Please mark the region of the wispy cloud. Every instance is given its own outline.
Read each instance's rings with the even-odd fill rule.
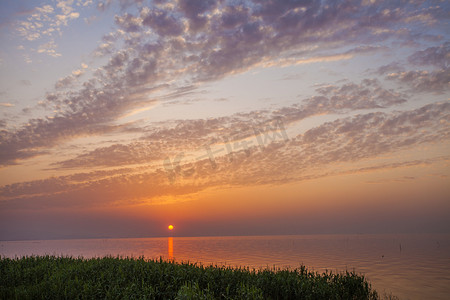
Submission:
[[[389,107],[406,102],[405,95],[391,91],[382,88],[377,80],[363,80],[361,84],[348,83],[340,86],[330,85],[316,89],[319,95],[308,99],[304,99],[301,104],[285,107],[272,111],[254,111],[244,114],[237,114],[226,117],[204,120],[181,120],[171,121],[166,124],[158,124],[149,128],[140,128],[144,141],[140,140],[127,145],[119,144],[97,149],[89,153],[83,154],[76,158],[59,163],[63,167],[113,166],[144,163],[162,159],[168,155],[176,153],[177,149],[188,151],[199,148],[206,144],[222,143],[225,136],[231,142],[252,136],[254,132],[248,129],[277,119],[281,120],[287,126],[293,123],[315,115],[319,115],[335,113],[344,113],[364,109],[373,109]],[[179,138],[189,135],[189,141]]]
[[[47,5],[38,6],[31,10],[23,14],[23,18],[14,25],[16,32],[24,39],[30,42],[47,41],[46,43],[41,43],[37,48],[37,53],[44,53],[54,57],[58,57],[62,55],[56,51],[57,46],[54,39],[62,34],[63,28],[69,25],[69,21],[79,18],[80,14],[75,11],[76,5],[81,6],[90,5],[90,0],[83,3],[79,2],[75,4],[73,0],[57,0],[55,5],[45,4]],[[23,51],[25,46],[20,46]]]
[[[377,44],[388,41],[407,41],[415,32],[398,29],[408,25],[433,26],[428,20],[445,18],[434,6],[425,6],[418,10],[416,3],[378,2],[361,1],[324,3],[320,2],[281,2],[255,0],[242,2],[238,5],[232,1],[178,1],[154,1],[148,6],[138,5],[139,12],[134,14],[126,12],[115,17],[116,30],[105,36],[97,52],[109,56],[109,61],[95,71],[93,77],[78,85],[74,85],[83,69],[78,70],[55,83],[55,90],[47,94],[43,106],[52,112],[45,118],[32,119],[16,130],[2,133],[1,140],[2,165],[13,164],[22,159],[42,153],[58,143],[84,135],[98,134],[124,129],[113,123],[131,111],[149,106],[157,101],[165,101],[185,86],[195,86],[264,65],[335,61],[374,52],[386,51],[386,47]],[[153,129],[145,134],[145,138],[172,140],[189,129],[196,138],[191,143],[195,146],[222,130],[239,130],[253,121],[252,117],[257,116],[269,119],[277,115],[289,123],[317,114],[340,113],[362,109],[379,109],[403,103],[408,99],[407,95],[385,88],[376,80],[369,79],[358,83],[318,88],[315,95],[294,106],[282,108],[272,112],[259,111],[239,116],[240,121],[231,121],[235,116],[217,120],[218,125],[208,125],[186,121],[175,129],[163,128],[157,132]],[[24,38],[33,40],[45,35],[51,36],[66,25],[67,21],[78,17],[73,1],[58,1],[55,7],[47,5],[37,8],[20,27]],[[426,92],[442,91],[448,88],[448,70],[427,72],[421,71],[392,72],[387,78],[411,85]],[[420,61],[432,61],[435,65],[445,50],[439,48],[416,55]],[[55,44],[51,43],[42,46],[42,51],[57,56]],[[123,151],[139,148],[140,154],[149,144],[131,143]],[[85,163],[95,161],[86,153],[78,158]],[[108,1],[99,4],[98,8],[102,10],[112,3]],[[122,0],[121,4],[125,9],[131,2]],[[438,53],[431,59],[432,53]]]
[[[441,70],[429,72],[424,70],[420,71],[408,71],[396,73],[391,73],[387,75],[388,79],[400,81],[401,83],[405,83],[411,86],[414,91],[423,92],[441,93],[450,89],[450,69],[446,68]]]
[[[397,81],[410,87],[414,92],[439,93],[444,93],[450,89],[450,51],[450,42],[445,42],[445,43],[435,47],[429,47],[424,50],[420,50],[409,56],[407,60],[409,64],[416,66],[428,67],[424,70],[406,70],[405,67],[398,63],[394,63],[383,66],[378,69],[378,74],[386,75],[386,79]]]
[[[39,46],[37,52],[40,53],[45,53],[49,55],[54,57],[58,57],[62,55],[56,51],[57,46],[54,41],[50,41],[49,43],[43,44]]]
[[[432,163],[438,161],[448,160],[448,157],[439,157],[421,160],[410,160],[406,159],[402,162],[374,164],[368,167],[352,167],[335,171],[323,171],[325,166],[372,159],[419,145],[431,144],[450,140],[450,103],[429,104],[418,109],[402,112],[362,114],[322,124],[294,137],[286,141],[274,140],[262,147],[253,144],[248,150],[242,149],[233,153],[232,161],[228,154],[215,157],[213,166],[210,158],[193,161],[181,161],[179,168],[174,170],[176,178],[175,183],[170,181],[168,170],[161,165],[151,168],[144,166],[83,173],[9,185],[1,188],[2,200],[1,205],[5,208],[61,206],[100,205],[104,203],[119,204],[127,199],[140,203],[151,203],[152,198],[170,195],[186,195],[210,188],[219,188],[223,186],[239,186],[273,184],[282,184],[342,174],[350,174]],[[131,153],[146,159],[150,157],[149,153],[162,154],[155,144],[153,149],[142,144],[124,146],[116,145],[108,148],[100,149],[88,156],[77,158],[81,161],[86,158],[85,164],[92,162],[91,158],[95,156],[105,162],[109,159],[132,159]]]
[[[447,69],[450,65],[450,42],[448,42],[436,47],[429,47],[424,50],[420,50],[408,57],[409,62],[415,65],[427,66],[432,65],[440,69]]]

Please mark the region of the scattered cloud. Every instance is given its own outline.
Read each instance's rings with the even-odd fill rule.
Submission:
[[[240,113],[226,117],[216,118],[205,120],[182,120],[172,121],[168,124],[160,124],[147,128],[141,129],[144,141],[140,141],[126,145],[119,144],[94,150],[69,160],[60,162],[59,166],[65,168],[75,168],[99,166],[113,166],[146,163],[154,162],[174,153],[179,149],[190,151],[201,148],[206,144],[213,144],[222,143],[226,140],[231,143],[240,143],[244,139],[254,135],[254,129],[265,127],[275,120],[280,120],[286,126],[312,116],[335,113],[343,113],[363,109],[374,109],[394,106],[405,102],[404,95],[391,91],[383,89],[377,80],[366,80],[360,84],[348,83],[341,86],[328,85],[317,89],[320,96],[304,99],[301,103],[271,111],[254,111],[244,114]],[[189,141],[179,138],[189,136]],[[182,91],[190,91],[189,87]]]
[[[437,94],[447,92],[450,88],[450,68],[449,64],[450,60],[450,42],[446,42],[438,46],[430,47],[417,51],[408,57],[407,62],[410,64],[417,66],[428,67],[424,70],[407,70],[400,62],[391,63],[378,68],[379,69],[375,72],[381,75],[386,75],[386,79],[396,81],[410,87],[411,91],[418,92],[433,93]]]
[[[421,71],[407,71],[396,73],[391,73],[387,75],[387,79],[394,80],[407,84],[412,87],[413,91],[422,92],[441,93],[450,89],[450,68],[446,68],[436,71],[431,71],[431,72],[423,70]]]
[[[111,146],[98,148],[85,154],[82,154],[73,159],[68,160],[58,163],[59,167],[66,168],[83,168],[87,166],[108,167],[121,165],[144,164],[165,158],[167,155],[176,153],[172,147],[171,153],[167,143],[157,142],[154,143],[150,142],[134,142],[129,144],[115,144]]]
[[[276,118],[281,118],[287,125],[315,115],[334,113],[344,113],[355,110],[385,108],[406,102],[406,95],[382,88],[378,81],[366,79],[359,84],[349,83],[339,86],[330,85],[321,87],[316,90],[319,95],[304,100],[299,104],[272,111],[258,111],[210,120],[180,120],[175,127],[146,130],[141,130],[147,140],[163,141],[173,148],[180,147],[176,144],[180,136],[191,136],[189,143],[183,142],[184,147],[196,148],[203,144],[216,140],[220,140],[218,136],[237,136],[235,132],[240,132],[239,137],[248,133],[247,127],[263,122],[267,122]],[[83,96],[72,96],[70,102],[62,102],[61,107],[65,105],[71,109],[70,115],[73,117],[69,119],[63,116],[44,120],[34,120],[23,130],[3,136],[3,145],[11,145],[8,150],[10,155],[14,155],[14,151],[20,151],[23,158],[22,150],[30,148],[34,149],[50,145],[57,142],[61,138],[67,138],[64,128],[72,135],[84,133],[86,129],[90,128],[91,132],[101,132],[110,128],[118,128],[113,126],[98,126],[99,118],[103,118],[107,122],[116,118],[123,109],[111,110],[111,105],[132,107],[133,103],[121,101],[125,98],[118,98],[116,104],[111,103],[111,97],[117,96],[116,91],[111,91],[108,96],[101,90],[97,91],[88,85]],[[147,147],[139,144],[140,149],[136,150],[136,143],[129,147],[124,147],[123,151],[129,151],[129,158],[110,160],[114,164],[141,163],[143,159],[156,159],[159,155],[146,156],[136,155],[135,151],[141,152]],[[78,159],[62,162],[62,166],[68,167],[86,163],[91,166],[99,164],[104,165],[103,159],[99,159],[103,152],[99,150],[87,155],[83,155]],[[109,101],[109,106],[90,107],[83,104],[87,97],[99,97]],[[73,73],[57,82],[56,89],[63,89],[72,85],[77,81],[76,77]],[[179,89],[166,95],[170,98],[184,96],[195,91],[195,86],[188,86]],[[127,55],[123,54],[112,58],[110,65],[121,66]],[[47,99],[51,103],[56,101],[59,95],[48,95]],[[37,131],[41,133],[39,141],[33,139]],[[23,143],[16,143],[22,139]],[[9,162],[3,159],[4,164]],[[138,96],[137,101],[142,101]],[[99,103],[95,100],[92,104]]]
[[[45,53],[51,56],[56,57],[60,57],[61,55],[61,54],[56,52],[57,45],[56,44],[53,40],[45,44],[40,45],[37,50],[37,53]]]
[[[82,173],[8,185],[1,188],[2,201],[0,205],[4,208],[37,208],[61,206],[68,207],[88,205],[93,206],[104,203],[119,204],[126,199],[131,199],[137,203],[148,203],[152,198],[168,195],[186,195],[210,188],[224,186],[239,186],[289,183],[342,174],[350,174],[434,163],[449,159],[449,157],[439,157],[421,160],[407,160],[400,162],[376,164],[368,167],[350,168],[324,172],[322,166],[372,159],[417,145],[448,141],[450,137],[449,123],[450,111],[450,102],[427,105],[418,109],[400,112],[362,114],[322,124],[284,142],[272,141],[261,148],[255,145],[246,150],[235,151],[232,161],[228,155],[216,156],[212,161],[206,157],[202,160],[181,162],[177,168],[172,169],[177,177],[175,183],[169,180],[169,169],[157,168],[150,169],[146,166]],[[106,163],[106,157],[122,159],[121,156],[130,157],[129,148],[139,149],[143,144],[130,145],[126,146],[116,145],[99,150],[98,158],[102,157]],[[133,152],[145,159],[153,150],[149,147],[143,147],[141,152]],[[183,184],[178,186],[177,181],[183,180]],[[414,180],[406,177],[401,180]]]
[[[73,86],[74,82],[76,82],[76,78],[74,75],[70,75],[63,78],[59,79],[55,85],[55,89],[62,89]]]
[[[139,8],[140,12],[134,15],[127,12],[115,18],[118,29],[106,36],[98,50],[101,55],[110,55],[110,61],[96,71],[93,78],[82,84],[81,88],[65,92],[66,87],[71,87],[76,77],[82,74],[81,69],[55,83],[56,92],[47,96],[46,107],[58,113],[50,118],[31,120],[27,126],[7,134],[12,141],[21,136],[25,140],[16,143],[17,150],[38,147],[40,143],[30,142],[25,132],[59,131],[42,135],[47,140],[41,145],[52,145],[62,137],[66,139],[82,134],[94,134],[107,127],[109,123],[124,115],[126,111],[148,105],[152,92],[165,86],[168,93],[181,88],[174,83],[167,88],[167,81],[182,82],[192,85],[219,79],[231,74],[239,73],[261,65],[323,62],[344,59],[375,51],[385,51],[384,47],[374,45],[388,39],[405,39],[402,33],[391,32],[374,36],[372,32],[406,24],[422,23],[421,16],[434,16],[439,12],[431,8],[417,10],[413,4],[404,4],[399,8],[397,3],[378,3],[359,6],[340,2],[329,4],[302,2],[291,2],[284,4],[254,0],[237,5],[229,1],[181,1],[178,6],[160,2]],[[47,24],[44,28],[60,31],[67,21],[77,17],[73,1],[58,1],[56,7],[46,6],[36,9],[23,26],[24,37],[37,38],[44,34],[37,23]],[[390,78],[403,82],[411,82],[418,88],[443,88],[448,74],[444,72],[428,74],[392,74]],[[404,97],[392,91],[374,90],[375,96],[354,95],[353,101],[358,98],[356,108],[383,107],[404,101]],[[51,41],[39,47],[37,51],[58,57],[55,43]],[[341,100],[348,103],[335,104],[334,109],[356,107],[342,96]],[[104,9],[112,3],[107,1],[99,3],[99,9]],[[310,101],[317,104],[325,100],[322,95]],[[123,42],[125,48],[116,50],[118,39]],[[362,45],[348,51],[348,45],[355,44]],[[50,14],[55,15],[57,21],[51,21]],[[124,7],[129,4],[121,1]],[[345,95],[346,91],[338,91]]]
[[[388,40],[407,40],[403,32],[390,29],[405,25],[420,24],[429,17],[442,18],[440,12],[432,7],[417,10],[413,3],[400,4],[392,2],[355,5],[345,2],[327,4],[320,2],[280,2],[254,0],[245,1],[238,5],[232,1],[180,1],[177,6],[170,2],[157,1],[147,6],[139,6],[139,12],[135,14],[126,12],[115,18],[117,29],[104,37],[97,54],[109,56],[109,61],[95,71],[92,78],[79,85],[74,85],[85,70],[84,66],[55,83],[55,91],[47,93],[43,106],[53,113],[45,118],[32,119],[17,130],[4,133],[1,137],[1,151],[9,154],[2,157],[2,165],[15,163],[16,159],[29,157],[59,142],[79,136],[109,132],[118,128],[114,122],[130,111],[148,106],[156,100],[152,96],[157,90],[160,101],[166,101],[173,98],[174,93],[191,93],[182,89],[186,86],[195,87],[204,82],[215,80],[261,66],[333,61],[386,50],[385,46],[373,46]],[[288,123],[319,114],[348,112],[352,110],[384,108],[404,103],[408,97],[398,92],[382,88],[380,82],[369,79],[358,84],[354,83],[318,88],[316,95],[295,106],[283,108],[271,113],[255,112],[246,117],[266,115],[268,120],[274,116],[281,117]],[[20,27],[25,38],[33,40],[45,35],[45,30],[60,31],[67,21],[78,17],[74,1],[57,1],[55,7],[47,5],[37,8]],[[448,71],[390,73],[388,78],[424,91],[441,91],[448,88]],[[418,61],[434,61],[429,57],[442,57],[443,49],[432,49],[416,55]],[[58,57],[55,43],[51,41],[40,46],[37,51]],[[176,130],[164,129],[159,132],[158,138],[169,138]],[[242,128],[252,122],[243,120],[236,126],[235,122],[226,128]],[[112,1],[105,1],[98,4],[100,10],[105,10]],[[204,130],[197,124],[189,130]],[[177,130],[183,129],[189,122],[180,124]],[[122,0],[121,5],[125,7],[131,2]]]
[[[2,102],[1,104],[0,102],[0,106],[5,107],[14,107],[14,104],[6,102]]]
[[[436,47],[430,47],[424,50],[418,51],[410,56],[409,55],[408,61],[412,64],[424,66],[432,65],[439,68],[446,68],[450,67],[450,42],[448,42]]]
[[[55,5],[48,4],[36,7],[34,9],[20,15],[23,17],[15,25],[15,31],[24,39],[30,42],[36,41],[49,40],[48,42],[40,45],[39,46],[36,51],[39,53],[43,53],[55,57],[62,56],[56,50],[55,37],[61,35],[63,31],[63,27],[69,25],[69,21],[79,18],[80,14],[75,11],[75,4],[73,0],[57,0]],[[82,5],[85,6],[91,4],[93,1],[87,1],[82,3],[77,2],[78,6]],[[17,48],[25,51],[25,46],[21,45]]]
[[[25,62],[28,64],[32,63],[32,60],[29,55],[25,54],[23,56]]]
[[[375,71],[376,74],[381,75],[385,75],[389,73],[401,72],[405,71],[404,67],[398,62],[394,62],[380,67]]]
[[[85,7],[89,6],[93,4],[93,0],[88,0],[82,1],[84,0],[78,0],[77,5],[77,6],[81,6]]]
[[[112,0],[102,0],[104,1],[99,1],[97,4],[97,9],[102,12],[107,10],[110,6],[112,2]]]

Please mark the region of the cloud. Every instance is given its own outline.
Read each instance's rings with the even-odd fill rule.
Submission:
[[[407,61],[413,65],[427,67],[427,70],[408,70],[401,64],[397,62],[382,66],[375,72],[381,75],[386,75],[386,79],[393,80],[408,86],[415,92],[423,92],[439,94],[448,91],[450,87],[450,72],[449,68],[450,56],[450,43],[447,42],[438,46],[425,48],[427,49],[417,51],[408,57]]]
[[[134,6],[142,6],[144,0],[119,0],[119,3],[121,10],[124,10],[129,7]]]
[[[72,71],[72,75],[76,76],[74,77],[80,77],[83,73],[84,75],[84,70],[80,69],[79,69]]]
[[[1,104],[0,102],[0,106],[5,107],[14,107],[15,105],[11,103],[6,102],[2,102]]]
[[[77,19],[79,17],[79,13],[75,12],[73,12],[66,15],[57,15],[55,16],[56,20],[55,24],[58,28],[59,27],[63,25],[66,26],[68,25],[68,21],[73,19]]]
[[[211,0],[179,0],[178,3],[181,13],[185,15],[189,21],[188,22],[188,27],[190,31],[195,32],[204,28],[208,22],[208,18],[205,14],[217,7],[219,1]]]
[[[151,199],[164,195],[181,195],[193,193],[201,189],[201,186],[171,187],[166,182],[166,175],[163,171],[149,172],[142,172],[136,173],[124,169],[106,172],[83,173],[67,176],[56,177],[42,180],[22,183],[2,187],[2,201],[0,201],[0,206],[4,209],[19,209],[23,208],[32,209],[40,209],[48,207],[96,207],[106,205],[119,205],[123,202],[133,202],[138,203],[147,202],[151,203]]]
[[[63,78],[59,79],[55,85],[55,88],[58,89],[62,89],[64,88],[73,86],[74,82],[76,82],[76,77],[72,75],[70,75]]]
[[[336,61],[347,60],[353,58],[353,55],[349,54],[340,54],[338,55],[330,55],[315,57],[301,59],[295,58],[289,58],[287,59],[285,58],[271,61],[263,64],[264,67],[272,67],[276,66],[281,67],[296,65],[305,64],[315,63],[330,62]]]
[[[89,6],[93,4],[93,0],[88,0],[84,1],[82,0],[78,0],[77,5],[77,6],[81,6],[85,7]]]
[[[153,162],[174,154],[179,149],[186,151],[201,149],[204,145],[222,143],[226,140],[232,143],[240,143],[244,139],[254,135],[255,129],[265,127],[275,120],[281,120],[285,126],[312,116],[333,113],[345,113],[351,111],[363,109],[374,109],[394,106],[406,102],[405,95],[392,91],[383,89],[378,81],[365,79],[360,84],[350,83],[339,86],[330,85],[316,89],[320,95],[303,100],[301,104],[297,104],[272,111],[254,111],[244,114],[240,113],[230,116],[205,120],[182,120],[172,121],[168,124],[160,123],[149,128],[138,130],[144,135],[143,139],[147,142],[139,141],[125,145],[119,144],[100,148],[56,164],[64,168],[89,167],[97,166],[101,167],[147,163]],[[185,87],[170,95],[170,97],[179,97],[193,92],[194,87]],[[188,141],[184,137],[189,137]]]
[[[241,4],[242,5],[238,5],[228,6],[224,7],[223,10],[221,17],[221,25],[225,28],[230,29],[238,27],[248,23],[249,17],[250,8],[245,6]]]
[[[81,135],[89,135],[118,130],[114,122],[128,112],[147,106],[156,101],[153,97],[156,90],[162,101],[167,101],[167,96],[185,86],[195,86],[254,68],[279,62],[293,64],[297,62],[332,61],[384,49],[377,44],[390,40],[405,40],[411,37],[391,28],[417,25],[432,26],[428,23],[424,25],[423,18],[428,17],[442,18],[438,10],[425,6],[420,10],[412,3],[389,2],[360,5],[360,2],[334,2],[330,3],[309,1],[243,1],[238,5],[233,1],[191,1],[179,1],[152,2],[133,15],[127,12],[115,18],[117,29],[105,36],[96,54],[109,56],[109,61],[95,71],[93,76],[82,84],[71,87],[75,74],[68,75],[55,84],[55,91],[48,93],[43,106],[52,112],[47,117],[32,119],[15,130],[2,134],[0,152],[9,154],[2,157],[2,165],[15,162],[15,157],[20,158],[28,157],[56,144]],[[405,96],[362,82],[363,87],[336,89],[332,95],[321,94],[309,100],[309,105],[285,114],[287,119],[297,120],[321,110],[323,114],[329,111],[387,107],[404,102]],[[59,32],[65,21],[77,17],[72,1],[58,1],[52,12],[50,8],[43,8],[30,17],[24,36],[35,34],[39,37],[45,32],[37,28],[39,21],[46,25],[42,27]],[[448,74],[435,73],[428,81],[429,86],[442,87]],[[42,53],[56,55],[56,44],[43,44]],[[393,75],[391,79],[397,78],[400,83],[411,82],[399,75]],[[65,16],[55,22],[49,14]],[[99,3],[99,9],[105,9],[110,1]],[[372,34],[376,30],[389,33]],[[324,105],[316,109],[313,105]],[[124,1],[125,6],[131,2]]]
[[[448,142],[450,137],[449,123],[450,111],[450,103],[444,103],[427,105],[418,109],[404,112],[384,113],[379,112],[359,115],[322,124],[290,139],[287,143],[274,143],[268,145],[261,150],[252,149],[250,155],[233,156],[234,160],[231,164],[225,160],[216,160],[217,168],[207,173],[203,173],[201,178],[223,178],[223,184],[263,184],[284,183],[316,177],[318,170],[329,169],[333,165],[370,159],[374,159],[380,156],[428,143]],[[320,176],[329,176],[334,174],[326,174],[318,172]]]
[[[450,67],[450,42],[448,42],[436,47],[430,47],[424,50],[418,51],[410,56],[408,57],[408,61],[413,64],[418,65],[426,66],[431,65],[435,66],[439,68],[446,68]]]
[[[324,124],[308,131],[296,139],[309,155],[310,163],[330,163],[336,161],[352,161],[376,156],[385,153],[392,152],[419,144],[430,142],[447,141],[450,133],[447,126],[450,109],[450,102],[437,104],[431,104],[415,110],[388,114],[377,112],[338,120]],[[323,147],[326,151],[317,151],[319,147]]]
[[[88,66],[84,63],[80,66],[83,68],[75,70],[74,71],[73,69],[72,74],[58,80],[55,85],[55,90],[59,90],[67,88],[74,87],[76,82],[78,82],[78,78],[82,76],[85,72],[85,70]]]
[[[1,187],[2,200],[0,204],[2,209],[60,207],[92,207],[104,205],[120,205],[121,201],[129,200],[136,203],[151,203],[155,198],[171,195],[187,195],[211,188],[225,186],[240,186],[289,183],[342,174],[350,174],[436,163],[449,159],[449,157],[438,157],[420,160],[406,160],[394,163],[376,162],[376,158],[415,146],[450,141],[449,119],[450,115],[450,102],[430,104],[410,111],[385,113],[379,112],[358,115],[322,124],[292,138],[287,141],[273,140],[260,147],[256,145],[232,153],[232,161],[228,155],[216,155],[212,161],[206,157],[195,161],[181,160],[179,166],[171,169],[175,175],[175,182],[169,181],[170,169],[161,167],[151,168],[146,166],[82,173],[14,184]],[[325,173],[324,166],[358,161],[371,159],[373,163],[368,166],[355,168],[351,166],[333,171],[329,168]],[[109,148],[105,148],[101,154],[106,155],[108,151],[120,156],[129,154],[127,146],[114,145]],[[177,184],[181,179],[184,184]]]
[[[184,29],[184,24],[174,16],[169,13],[171,12],[159,9],[150,9],[146,7],[141,10],[140,17],[144,26],[147,26],[154,30],[156,33],[162,37],[169,36],[177,36],[181,35]],[[133,28],[131,29],[138,30],[132,24],[121,23],[121,29]],[[140,27],[139,30],[143,30]],[[135,23],[135,21],[132,22]]]
[[[97,8],[98,10],[103,12],[107,10],[110,6],[112,2],[112,0],[106,0],[102,1],[99,1],[97,5]]]
[[[119,126],[99,124],[100,120],[91,118],[93,113],[86,110],[82,110],[75,113],[58,115],[51,117],[36,119],[32,119],[20,129],[15,131],[3,131],[0,135],[0,152],[1,156],[0,165],[16,164],[18,160],[25,159],[48,153],[48,149],[52,147],[58,142],[62,142],[84,134],[97,134],[111,132],[121,127]],[[103,119],[107,120],[111,118],[105,110]],[[104,94],[91,95],[102,98],[109,96]],[[72,106],[76,107],[77,103],[71,103]]]
[[[388,90],[383,88],[378,80],[374,79],[364,79],[361,84],[349,83],[339,86],[330,85],[318,88],[317,90],[321,95],[327,97],[316,97],[307,102],[308,108],[304,108],[310,110],[319,107],[337,112],[338,111],[347,109],[349,110],[383,108],[407,102],[406,95],[392,90]]]
[[[50,41],[39,46],[37,50],[38,53],[44,53],[54,57],[62,56],[54,50],[57,48],[54,39],[56,34],[62,35],[62,26],[68,26],[70,20],[76,19],[80,16],[78,12],[75,11],[73,0],[56,0],[56,6],[48,5],[39,6],[28,12],[22,15],[27,19],[16,22],[15,27],[16,32],[23,38],[28,41],[35,41],[47,39],[50,39]],[[83,4],[89,5],[89,0]],[[22,45],[22,50],[24,49]]]
[[[190,51],[200,52],[196,55],[190,55],[189,62],[199,64],[193,67],[199,74],[200,79],[205,80],[220,77],[230,72],[243,71],[250,66],[265,61],[269,63],[273,59],[271,51],[284,51],[322,40],[322,49],[327,49],[327,42],[338,42],[350,30],[347,25],[350,7],[343,4],[337,4],[333,6],[322,6],[315,4],[290,3],[285,5],[277,3],[254,1],[258,4],[252,10],[251,5],[245,6],[228,5],[227,1],[220,4],[213,1],[201,1],[201,5],[193,1],[182,1],[180,7],[173,6],[169,8],[146,7],[142,9],[138,18],[128,14],[117,18],[119,27],[126,31],[135,32],[139,30],[140,17],[143,25],[142,31],[149,27],[157,33],[160,38],[183,36],[183,40],[178,40],[177,45],[180,49],[184,47]],[[192,29],[191,22],[199,22],[203,20],[200,25],[195,25],[194,32],[202,28],[206,43],[194,39],[188,34],[183,33]],[[353,37],[363,38],[365,29],[358,27],[356,23],[348,37],[346,42],[355,41]],[[286,14],[291,15],[302,28],[291,27],[292,23],[285,24],[281,21]],[[410,11],[401,12],[397,9],[395,16],[391,16],[392,20],[398,21],[407,16]],[[386,14],[380,14],[375,16],[383,19],[376,25],[373,21],[369,27],[385,26]],[[330,54],[328,60],[333,60],[350,57],[350,53],[341,54]],[[315,33],[305,30],[305,22],[310,26],[315,23]],[[294,57],[289,57],[291,61],[308,62],[308,58],[299,59]],[[333,16],[333,26],[331,27],[326,18],[328,14]],[[363,46],[358,50],[362,52],[374,47]],[[322,17],[321,22],[314,20],[315,13]],[[326,39],[322,38],[322,30],[328,30]],[[361,13],[370,15],[372,11],[363,9]],[[246,22],[256,17],[263,18],[259,21]],[[204,14],[208,15],[208,22],[202,18]],[[183,21],[183,17],[187,18],[187,28]],[[281,19],[274,18],[278,13]],[[327,60],[326,56],[318,61]],[[261,47],[254,47],[257,43]],[[315,58],[309,58],[312,62]],[[209,11],[214,10],[214,14]]]
[[[126,13],[125,15],[121,16],[116,16],[115,19],[116,24],[121,28],[127,32],[136,32],[140,30],[142,22],[142,19],[134,17],[130,14]]]
[[[38,23],[39,25],[36,25],[30,22],[24,21],[19,23],[19,27],[16,29],[20,35],[26,39],[26,40],[31,41],[35,40],[41,37],[41,33],[37,31],[37,28],[40,27],[40,23]]]
[[[35,10],[41,14],[45,15],[52,14],[54,12],[54,8],[50,5],[45,5],[41,7],[36,7],[36,9]],[[39,17],[41,16],[37,16],[35,17]]]
[[[162,146],[163,142],[157,141],[159,142],[135,142],[128,144],[115,144],[111,146],[98,148],[85,154],[82,154],[73,159],[67,160],[59,163],[58,165],[63,168],[85,168],[86,166],[107,167],[122,165],[142,164],[146,164],[156,160],[160,160],[171,154],[176,153],[173,148],[171,153],[167,145]]]
[[[395,62],[384,65],[378,68],[375,72],[376,74],[381,75],[385,75],[389,73],[401,72],[405,71],[405,68],[398,62]]]
[[[415,110],[401,112],[385,113],[379,112],[359,115],[322,124],[284,142],[279,139],[261,147],[257,144],[250,147],[247,154],[245,150],[234,152],[231,160],[226,155],[215,157],[214,166],[206,159],[193,164],[188,162],[180,165],[179,171],[175,173],[175,180],[181,180],[185,183],[206,180],[210,181],[212,186],[231,185],[240,186],[266,184],[281,184],[340,174],[360,172],[392,167],[406,166],[411,163],[407,161],[389,166],[377,163],[369,168],[347,169],[340,169],[337,173],[332,171],[323,172],[319,170],[332,170],[332,166],[356,162],[369,159],[371,160],[419,145],[430,143],[448,142],[450,137],[449,123],[450,111],[450,102],[428,105]],[[413,164],[428,164],[425,160]],[[174,162],[177,157],[171,157]]]
[[[56,57],[60,57],[61,55],[61,54],[56,52],[57,45],[56,44],[53,40],[49,42],[48,43],[40,45],[38,48],[37,52],[40,53],[45,53],[51,56]]]
[[[32,63],[32,60],[29,55],[25,54],[23,56],[25,62],[28,64]]]
[[[450,69],[448,68],[435,71],[407,71],[396,73],[391,73],[387,75],[387,79],[393,80],[410,85],[414,91],[421,92],[442,93],[450,89]]]

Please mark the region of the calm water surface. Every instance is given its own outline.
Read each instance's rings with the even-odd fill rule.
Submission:
[[[157,258],[161,257],[184,261],[236,266],[248,266],[252,268],[270,267],[293,268],[305,265],[311,270],[322,272],[326,270],[337,272],[348,270],[364,274],[380,294],[391,293],[403,299],[450,299],[450,235],[311,235],[307,236],[262,236],[240,237],[185,237],[122,239],[45,240],[41,241],[0,241],[0,256],[13,257],[28,255],[64,255],[90,257],[110,255],[117,256],[144,256],[148,258]]]

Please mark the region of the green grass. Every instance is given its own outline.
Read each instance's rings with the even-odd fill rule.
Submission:
[[[340,274],[328,273],[320,274],[308,271],[304,266],[294,270],[253,270],[246,268],[233,268],[221,266],[206,266],[188,263],[177,263],[160,260],[147,260],[143,258],[119,258],[109,257],[88,259],[67,257],[42,256],[44,257],[27,257],[12,259],[0,258],[0,299],[379,299],[377,294],[363,276],[350,272]]]

